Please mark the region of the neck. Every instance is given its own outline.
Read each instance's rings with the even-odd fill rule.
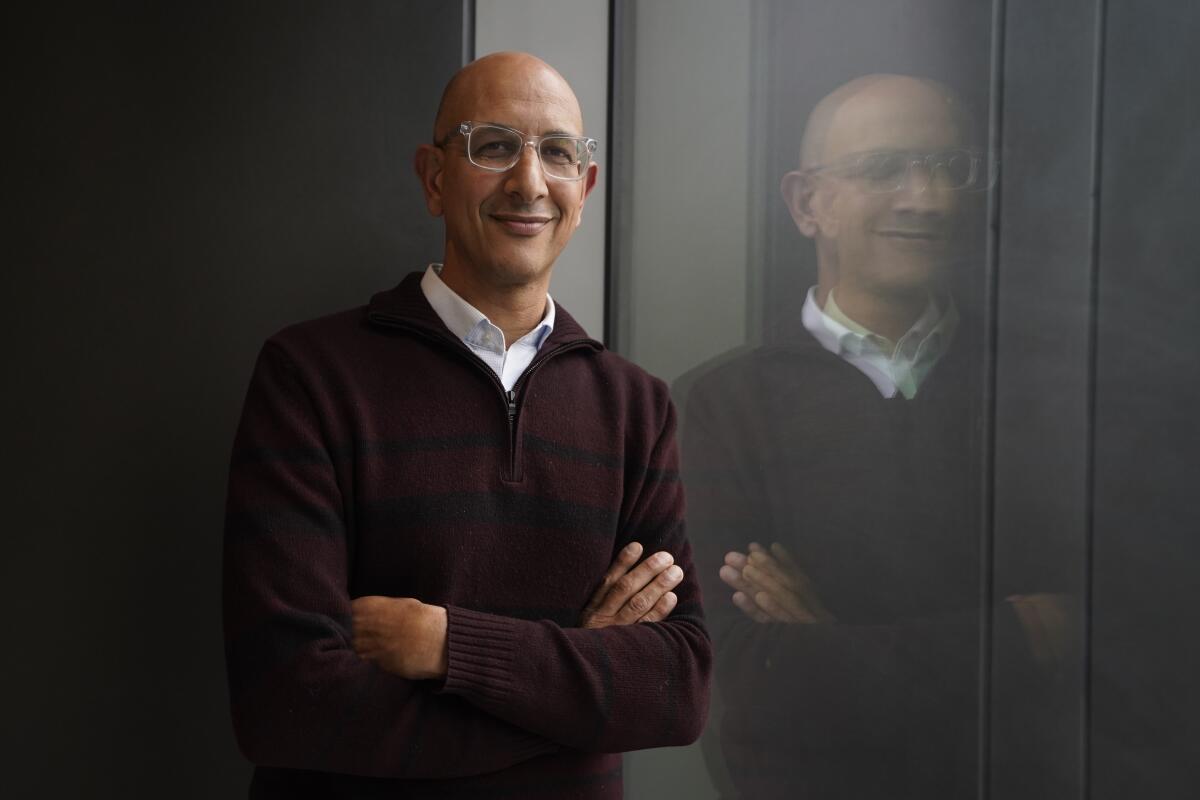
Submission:
[[[546,310],[549,276],[526,283],[498,286],[489,282],[480,281],[469,271],[457,268],[449,261],[443,265],[440,277],[445,285],[483,314],[504,333],[506,347],[510,345],[528,333],[540,323]]]
[[[836,289],[836,301],[839,308],[850,318],[869,330],[894,342],[900,339],[920,317],[929,301],[929,293],[923,290],[907,293],[893,293],[883,295],[842,283],[835,285],[818,285],[817,300],[823,308],[831,290]]]

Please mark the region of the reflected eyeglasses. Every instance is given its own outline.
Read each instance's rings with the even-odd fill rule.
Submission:
[[[573,181],[583,178],[598,143],[595,139],[555,134],[537,137],[498,124],[464,121],[438,144],[442,148],[456,135],[464,136],[467,158],[474,166],[493,172],[505,172],[517,164],[525,146],[534,147],[545,175],[556,180]]]
[[[877,194],[893,193],[910,188],[917,193],[931,187],[939,190],[962,191],[985,191],[994,185],[998,169],[998,161],[984,151],[976,148],[961,148],[933,152],[882,150],[851,154],[827,164],[809,168],[803,172],[814,174],[825,172],[853,181],[868,193]]]

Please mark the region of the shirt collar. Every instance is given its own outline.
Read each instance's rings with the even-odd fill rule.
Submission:
[[[443,282],[439,275],[443,264],[431,262],[421,279],[421,288],[429,304],[449,330],[458,338],[466,343],[504,350],[503,333],[484,314],[466,301]],[[546,309],[542,319],[536,327],[518,341],[527,342],[537,350],[553,331],[555,319],[555,303],[547,293]]]
[[[932,296],[921,315],[898,341],[893,343],[885,337],[871,331],[845,315],[837,305],[831,289],[823,309],[815,302],[815,286],[809,289],[801,313],[803,326],[828,350],[840,354],[862,355],[872,351],[891,356],[901,356],[912,362],[920,358],[938,358],[948,346],[958,325],[959,316],[952,298],[948,298],[945,311],[941,311]]]

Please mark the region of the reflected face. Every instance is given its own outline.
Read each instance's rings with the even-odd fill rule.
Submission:
[[[494,123],[537,137],[553,133],[582,136],[581,114],[573,93],[560,76],[534,59],[496,58],[473,67],[439,118],[438,141],[444,141],[442,169],[436,185],[438,213],[444,216],[446,229],[446,269],[461,269],[482,282],[497,285],[518,285],[545,278],[580,222],[584,201],[595,182],[596,166],[592,163],[583,179],[569,182],[546,177],[534,147],[524,147],[519,162],[506,172],[492,172],[473,165],[467,157],[465,136],[455,133],[459,122]]]
[[[811,203],[817,220],[816,237],[825,256],[833,260],[839,284],[847,282],[874,293],[929,291],[940,280],[959,253],[966,193],[952,187],[958,173],[969,168],[969,155],[942,156],[964,146],[962,126],[943,94],[922,81],[896,76],[871,83],[843,101],[829,117]]]

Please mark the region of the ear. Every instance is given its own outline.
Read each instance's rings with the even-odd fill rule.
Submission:
[[[580,202],[580,213],[577,218],[576,227],[580,225],[582,221],[582,209],[587,197],[595,187],[599,169],[598,163],[592,162],[588,166],[586,176],[582,179],[583,187],[583,196]]]
[[[821,185],[811,173],[796,170],[785,174],[782,179],[780,188],[783,199],[799,231],[806,237],[813,238],[820,232],[828,236],[836,235],[836,222],[827,212],[828,198],[824,197],[825,192],[821,190]]]
[[[413,161],[414,171],[420,180],[428,209],[431,215],[436,217],[443,215],[442,194],[442,184],[445,153],[442,149],[430,144],[421,144],[414,154]]]

